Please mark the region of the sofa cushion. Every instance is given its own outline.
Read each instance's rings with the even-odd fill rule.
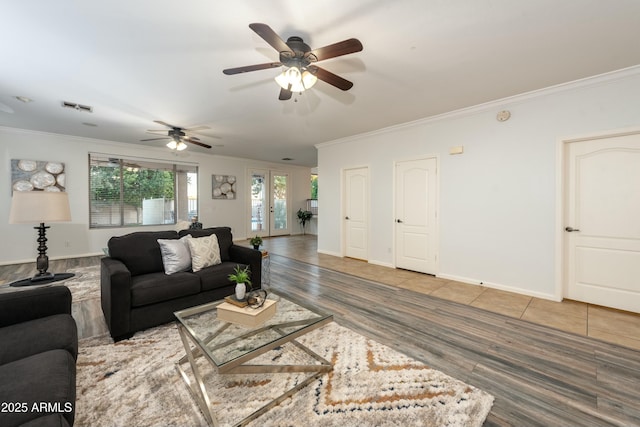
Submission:
[[[210,266],[216,265],[221,263],[220,251],[216,235],[214,234],[208,236],[196,238],[191,238],[187,240],[190,250],[192,261],[192,268],[193,272],[196,272]]]
[[[229,274],[234,273],[234,269],[238,264],[242,269],[246,265],[228,261],[214,266],[208,267],[195,273],[200,279],[202,288],[203,291],[207,291],[233,285],[234,283],[228,279]]]
[[[73,424],[76,394],[76,369],[75,360],[68,351],[58,349],[41,353],[8,363],[0,366],[0,402],[17,402],[24,403],[28,410],[24,412],[0,412],[0,426],[17,426],[51,413],[59,412],[65,417],[69,424]],[[40,407],[40,403],[45,403],[50,408]]]
[[[108,244],[109,253],[112,258],[119,260],[124,263],[133,276],[144,274],[164,271],[160,246],[157,241],[159,239],[178,239],[178,235],[176,231],[160,231],[158,232],[136,232],[121,236],[116,236],[109,239]]]
[[[158,243],[160,246],[165,274],[170,275],[177,272],[189,270],[191,268],[192,260],[188,240],[193,239],[189,234],[179,239],[157,239]]]
[[[77,327],[74,319],[69,314],[59,314],[20,323],[0,329],[0,365],[50,350],[61,349],[68,351],[76,360],[78,350]]]
[[[169,276],[161,272],[159,273],[153,273],[132,277],[131,282],[131,306],[137,307],[160,302],[164,302],[169,300],[199,293],[201,288],[199,277],[192,273],[186,272],[179,272]]]
[[[189,229],[187,230],[182,230],[178,233],[181,237],[188,234],[195,238],[207,236],[212,234],[216,234],[220,250],[221,261],[230,261],[229,250],[233,243],[232,233],[230,227],[215,227],[198,230]]]

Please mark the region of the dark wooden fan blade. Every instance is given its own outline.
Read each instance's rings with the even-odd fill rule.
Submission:
[[[280,92],[279,99],[280,100],[287,100],[291,99],[292,95],[292,92],[289,90],[282,88]]]
[[[172,139],[168,137],[163,137],[165,138],[160,138],[144,139],[139,141],[155,141],[157,140]]]
[[[173,126],[162,121],[156,120],[154,120],[154,122],[164,126],[166,126],[170,128],[175,128],[175,126]]]
[[[312,55],[316,57],[318,61],[358,52],[363,50],[363,46],[359,40],[353,38],[310,51],[307,55]]]
[[[186,129],[183,130],[189,132],[193,132],[197,131],[210,129],[210,127],[206,126],[196,126],[198,127],[193,127]]]
[[[253,23],[248,25],[252,30],[262,38],[270,45],[279,52],[291,52],[292,56],[295,56],[294,52],[291,49],[280,36],[271,29],[268,25],[260,23]]]
[[[232,68],[222,70],[225,75],[231,75],[248,72],[266,69],[274,68],[282,66],[282,63],[278,62],[274,62],[270,63],[266,63],[247,66]]]
[[[353,83],[341,77],[322,68],[315,66],[309,66],[308,70],[312,73],[319,79],[340,89],[346,91],[353,87]]]
[[[211,147],[210,145],[203,143],[198,140],[194,140],[193,138],[183,138],[182,140],[189,143],[204,147],[210,149]]]

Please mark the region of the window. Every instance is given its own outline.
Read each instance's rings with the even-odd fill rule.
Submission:
[[[90,221],[91,228],[173,224],[178,220],[188,220],[197,214],[197,191],[192,190],[197,184],[197,166],[165,163],[150,160],[118,158],[100,154],[89,154]]]
[[[313,215],[318,215],[318,202],[317,198],[318,188],[318,174],[311,174],[311,181],[310,179],[311,187],[311,198],[307,199],[307,203],[306,210],[311,211]]]
[[[318,197],[318,175],[316,174],[311,174],[311,180],[310,178],[311,188],[311,199],[317,199]]]

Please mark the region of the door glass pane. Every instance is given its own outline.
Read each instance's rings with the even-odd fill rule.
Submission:
[[[274,226],[275,230],[284,230],[288,228],[287,219],[287,175],[273,175],[273,204]]]
[[[265,175],[258,173],[252,173],[251,192],[251,230],[254,232],[265,230],[267,230],[266,217],[266,208],[267,204],[266,195]]]

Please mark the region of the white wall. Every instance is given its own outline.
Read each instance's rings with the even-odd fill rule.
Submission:
[[[231,226],[235,239],[243,239],[251,236],[247,231],[246,205],[249,195],[246,183],[247,168],[275,168],[288,171],[292,177],[292,222],[297,225],[295,213],[299,207],[304,208],[310,193],[310,168],[218,156],[185,151],[186,157],[176,157],[166,148],[152,148],[114,142],[0,127],[0,162],[5,172],[0,175],[0,199],[4,207],[0,213],[0,235],[4,236],[0,250],[0,264],[34,261],[37,255],[37,232],[29,225],[8,224],[11,195],[10,159],[24,159],[58,161],[66,163],[66,189],[69,193],[72,221],[67,223],[52,223],[47,233],[49,259],[100,254],[111,236],[137,231],[172,229],[173,226],[144,227],[101,229],[89,229],[88,180],[88,153],[94,152],[126,157],[135,157],[197,164],[199,168],[199,218],[205,227],[218,226]],[[235,175],[240,189],[238,198],[234,200],[213,200],[211,177],[214,174]],[[298,228],[292,227],[292,233],[299,233]]]
[[[440,194],[439,207],[439,276],[552,299],[556,297],[555,238],[562,224],[556,224],[556,201],[557,147],[562,137],[640,126],[640,67],[485,105],[360,136],[318,145],[318,167],[320,192],[318,242],[318,251],[331,254],[342,254],[341,239],[341,177],[345,168],[368,166],[370,171],[371,205],[369,262],[392,266],[394,262],[393,174],[395,161],[434,155],[439,159]],[[495,115],[504,108],[513,114],[507,122],[498,122]],[[464,145],[464,155],[449,155],[449,148]]]

